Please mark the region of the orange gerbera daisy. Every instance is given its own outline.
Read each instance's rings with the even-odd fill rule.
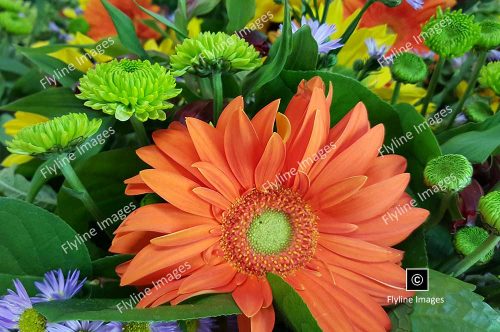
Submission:
[[[88,34],[92,39],[101,39],[107,37],[116,35],[117,33],[112,20],[100,0],[90,0],[87,5],[84,14],[85,20],[89,23],[90,27]],[[138,36],[143,39],[153,38],[154,39],[159,38],[160,35],[155,31],[143,24],[141,21],[150,17],[136,6],[133,0],[107,0],[113,5],[123,12],[133,20]],[[152,4],[152,0],[137,0],[138,4],[154,12],[159,12],[160,8],[157,6]]]
[[[418,10],[414,9],[410,4],[403,0],[400,6],[391,8],[380,2],[373,3],[368,10],[363,16],[360,25],[363,27],[369,27],[387,24],[397,35],[397,39],[393,47],[397,49],[401,47],[407,48],[406,43],[411,43],[412,49],[422,52],[427,52],[428,48],[423,43],[423,41],[418,38],[421,32],[421,26],[432,16],[436,13],[437,7],[441,6],[444,8],[452,7],[456,4],[456,0],[425,0],[422,9]],[[346,17],[353,13],[357,9],[363,7],[367,0],[350,0],[348,1],[343,1]]]
[[[402,156],[377,156],[384,139],[383,124],[370,129],[365,106],[360,103],[341,121],[330,130],[331,85],[327,98],[323,82],[317,77],[310,81],[301,83],[285,114],[277,113],[279,101],[272,102],[250,120],[243,110],[244,104],[242,97],[234,99],[223,112],[216,127],[194,118],[188,118],[186,127],[177,122],[153,134],[155,144],[137,150],[139,157],[152,167],[127,181],[127,193],[134,195],[155,192],[169,202],[141,207],[130,215],[117,230],[111,249],[114,253],[137,254],[134,258],[118,267],[122,285],[147,286],[188,262],[190,268],[179,279],[154,289],[138,303],[139,307],[153,307],[169,302],[174,305],[194,296],[210,293],[231,293],[243,314],[238,322],[256,332],[272,331],[274,321],[271,289],[265,273],[276,273],[296,289],[324,331],[381,331],[390,329],[390,320],[381,306],[389,304],[388,296],[412,296],[405,289],[405,271],[400,266],[404,252],[389,247],[404,239],[427,218],[428,211],[410,206],[410,198],[405,192],[410,175],[404,172],[407,163]],[[387,224],[386,212],[399,210],[406,207],[397,222]],[[273,132],[275,121],[278,131]]]

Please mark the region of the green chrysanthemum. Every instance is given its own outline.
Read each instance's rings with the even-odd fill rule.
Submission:
[[[451,58],[461,56],[470,50],[476,43],[479,37],[480,29],[479,25],[475,23],[472,15],[463,14],[461,10],[456,11],[452,11],[448,8],[444,13],[439,6],[438,11],[422,28],[422,35],[425,39],[425,43],[432,51],[445,58]]]
[[[165,121],[166,117],[164,110],[174,107],[167,100],[175,97],[180,94],[181,89],[176,89],[176,82],[171,73],[157,63],[153,64],[147,61],[125,59],[120,61],[114,60],[110,62],[96,65],[95,69],[89,70],[85,76],[80,79],[80,94],[76,97],[85,100],[85,105],[95,110],[101,110],[107,114],[114,115],[119,121],[127,121],[133,116],[143,122],[149,119]]]
[[[405,52],[395,57],[395,58],[391,67],[391,72],[394,79],[399,82],[413,84],[418,83],[422,81],[426,78],[427,74],[427,67],[424,61],[417,55],[409,52]]]
[[[19,332],[42,332],[46,331],[46,319],[34,309],[31,308],[24,311],[21,315],[19,321]]]
[[[428,162],[424,170],[424,177],[425,181],[428,186],[437,186],[442,192],[456,192],[461,190],[470,184],[473,173],[473,168],[469,161],[464,156],[456,154],[450,154],[437,157]]]
[[[178,75],[188,72],[204,77],[211,75],[213,73],[250,70],[257,68],[261,65],[261,60],[258,52],[244,40],[235,35],[228,35],[222,32],[215,33],[205,32],[192,39],[185,39],[182,44],[176,46],[176,54],[171,57],[171,64],[173,69],[176,70]]]
[[[22,0],[0,0],[0,9],[2,9],[6,11],[17,12],[15,13],[22,12],[26,9],[26,6]]]
[[[29,18],[25,16],[25,14],[6,11],[4,12],[0,12],[0,28],[4,29],[8,33],[16,35],[25,35],[30,34],[33,28],[33,24]]]
[[[480,74],[479,81],[483,86],[491,89],[498,95],[500,95],[500,61],[495,61],[497,62],[492,62],[482,67]]]
[[[132,322],[126,324],[123,329],[123,332],[150,332],[150,323],[146,322]]]
[[[488,232],[484,229],[480,227],[466,227],[459,230],[455,235],[454,240],[454,244],[457,251],[462,255],[467,256],[474,252],[480,245],[484,243],[489,236]],[[478,264],[484,264],[491,260],[494,254],[494,250],[487,253],[479,260]]]
[[[86,141],[91,136],[98,131],[102,121],[98,119],[89,120],[85,114],[72,113],[64,116],[58,117],[46,122],[41,123],[21,129],[13,139],[7,143],[7,149],[12,153],[26,155],[37,155],[42,158],[49,157],[54,154],[65,153],[72,151],[79,145]]]
[[[500,191],[493,191],[480,198],[478,209],[482,216],[483,220],[496,234],[500,235]]]
[[[479,38],[476,44],[479,48],[481,48],[485,50],[489,50],[497,48],[500,44],[500,22],[495,21],[491,20],[487,20],[479,23],[480,29],[480,33]]]
[[[465,108],[464,112],[469,120],[473,122],[482,122],[484,121],[493,115],[492,111],[486,103],[480,101],[476,101],[471,103]]]

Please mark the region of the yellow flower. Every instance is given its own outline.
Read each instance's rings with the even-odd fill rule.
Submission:
[[[368,49],[365,43],[366,39],[371,37],[376,41],[377,45],[385,45],[389,47],[393,45],[397,37],[396,34],[389,32],[387,25],[380,25],[368,28],[357,28],[353,33],[347,42],[342,48],[338,55],[338,64],[351,68],[356,59],[364,59],[368,58]],[[329,24],[336,24],[337,31],[330,37],[333,39],[337,39],[341,37],[358,14],[360,10],[360,8],[348,17],[344,19],[344,9],[342,4],[342,0],[334,0],[331,4],[328,11],[326,22]]]
[[[159,45],[155,39],[149,39],[145,42],[143,46],[146,51],[154,51],[163,53],[169,55],[175,54],[175,45],[177,44],[177,40],[175,35],[172,31],[169,38],[165,38]],[[188,24],[188,37],[193,38],[197,36],[201,31],[201,25],[203,20],[196,17],[193,17]]]
[[[60,60],[67,64],[72,64],[77,69],[83,72],[85,72],[93,66],[93,64],[89,59],[89,55],[98,63],[110,61],[112,57],[103,54],[99,54],[97,50],[91,49],[85,49],[86,54],[84,55],[78,48],[68,47],[48,54],[50,56]],[[78,31],[73,40],[68,43],[71,45],[91,45],[97,43],[93,39],[79,32]],[[49,45],[49,41],[41,41],[33,44],[31,47],[35,48]]]
[[[276,3],[274,0],[260,0],[256,2],[256,12],[254,17],[251,22],[261,21],[263,17],[268,16],[270,21],[279,23],[284,21],[284,5]],[[301,7],[301,0],[291,0],[290,3],[294,9],[300,11]],[[314,1],[310,0],[311,4]]]
[[[45,122],[49,120],[48,118],[37,114],[25,112],[14,112],[14,119],[7,121],[3,126],[6,134],[10,136],[15,136],[22,128],[37,124],[38,123]],[[22,164],[28,162],[33,159],[33,157],[24,155],[11,154],[2,161],[1,166],[5,167],[9,167]]]
[[[395,87],[395,83],[392,79],[389,67],[382,67],[379,71],[371,73],[368,77],[363,80],[362,83],[375,93],[380,96],[383,100],[390,101]],[[402,84],[398,100],[399,103],[407,103],[413,105],[425,96],[427,92],[425,89],[414,84]],[[436,105],[431,103],[429,107],[430,114],[436,110]],[[421,111],[422,106],[420,105],[415,108],[419,111]]]

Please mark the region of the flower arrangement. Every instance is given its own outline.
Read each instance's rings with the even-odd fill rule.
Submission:
[[[246,0],[99,0],[59,1],[49,6],[40,1],[0,0],[0,290],[0,332],[48,332],[373,331],[500,331],[499,285],[500,239],[500,101],[499,90],[500,17],[493,2],[414,0]]]

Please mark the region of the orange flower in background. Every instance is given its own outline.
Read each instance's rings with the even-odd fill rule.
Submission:
[[[441,7],[446,8],[454,6],[457,2],[454,0],[425,0],[423,8],[419,10],[414,9],[407,2],[403,0],[400,6],[392,8],[388,7],[381,2],[377,2],[371,5],[367,12],[363,16],[360,23],[361,27],[369,27],[386,24],[397,34],[397,39],[392,48],[406,47],[405,44],[409,42],[412,46],[412,49],[421,52],[427,52],[428,48],[418,38],[421,32],[421,26],[432,16],[436,13],[437,7]],[[346,17],[353,13],[357,8],[362,8],[366,1],[364,0],[343,0]]]
[[[90,27],[88,34],[92,39],[101,39],[110,36],[116,35],[117,33],[112,20],[100,0],[89,0],[84,13],[85,20],[89,23]],[[141,11],[139,7],[135,4],[133,0],[109,0],[109,2],[123,12],[133,20],[138,36],[143,39],[155,38],[159,38],[159,34],[142,23],[141,22],[142,20],[151,18],[147,14]],[[159,12],[160,8],[157,6],[152,4],[152,0],[137,0],[138,4],[154,12]]]
[[[279,275],[295,289],[305,302],[324,331],[382,331],[390,329],[390,321],[382,306],[388,304],[388,296],[412,296],[405,289],[405,271],[400,266],[404,253],[391,247],[403,240],[427,218],[428,211],[410,206],[410,198],[405,192],[409,179],[404,158],[396,155],[377,156],[384,139],[384,126],[370,127],[365,106],[360,103],[334,127],[330,128],[331,91],[325,98],[325,86],[319,77],[300,84],[284,115],[278,112],[279,101],[272,102],[249,120],[243,109],[244,103],[241,97],[235,99],[226,107],[215,128],[199,119],[187,118],[187,128],[176,121],[167,129],[153,133],[154,145],[141,148],[136,152],[151,168],[126,181],[128,195],[156,193],[169,202],[144,206],[132,213],[118,228],[110,252],[136,255],[117,269],[122,285],[148,286],[182,266],[182,276],[160,287],[155,287],[139,302],[138,307],[155,307],[168,302],[174,305],[198,295],[212,293],[230,293],[243,314],[239,319],[240,327],[257,332],[273,331],[274,319],[271,288],[265,276],[268,272]],[[397,222],[388,223],[387,213],[400,211],[405,207]],[[272,132],[276,122],[277,132]]]

